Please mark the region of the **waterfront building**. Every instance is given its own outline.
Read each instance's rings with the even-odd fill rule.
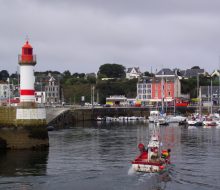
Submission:
[[[141,79],[143,80],[139,80],[137,84],[137,95],[136,99],[141,102],[142,105],[150,104],[149,103],[152,98],[152,79]]]
[[[124,95],[115,95],[113,96],[107,97],[106,100],[106,105],[115,106],[126,106],[128,104],[127,99]]]
[[[164,101],[170,102],[174,100],[175,98],[180,97],[181,97],[181,84],[179,78],[175,73],[175,72],[167,68],[163,68],[165,69],[160,70],[155,76],[152,81],[152,101],[162,101],[162,98],[164,98]]]
[[[187,98],[190,96],[189,95],[181,93],[181,86],[180,79],[181,77],[177,75],[175,71],[170,71],[172,70],[166,68],[161,70],[152,78],[143,79],[139,80],[137,84],[137,95],[136,99],[141,102],[142,105],[155,104],[153,103],[160,102],[161,102],[163,98],[165,102],[170,102],[174,100],[176,98]]]

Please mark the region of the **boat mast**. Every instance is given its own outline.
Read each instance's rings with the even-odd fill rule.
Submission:
[[[212,99],[213,94],[212,83],[212,77],[211,80],[211,115],[212,113],[213,98]]]
[[[220,69],[218,73],[219,73],[219,84],[218,95],[218,100],[219,98],[218,103],[220,108]],[[219,57],[219,70],[220,68],[220,55]]]
[[[162,82],[161,86],[162,86],[161,90],[163,91],[161,93],[162,97],[161,95],[162,107],[162,113],[164,113],[164,77],[163,79],[164,76],[162,76],[161,84]],[[164,71],[161,73],[164,75]]]

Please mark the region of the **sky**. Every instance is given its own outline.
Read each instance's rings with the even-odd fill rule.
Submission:
[[[139,67],[142,72],[150,71],[154,72],[163,68],[175,68],[186,69],[195,66],[199,66],[209,72],[220,67],[220,0],[0,0],[0,70],[6,69],[11,73],[18,71],[18,62],[17,57],[21,52],[21,48],[28,36],[29,42],[33,46],[37,59],[36,71],[43,71],[50,70],[62,72],[68,70],[72,73],[84,73],[97,72],[100,66],[106,63],[115,63],[123,65],[127,68],[132,67]]]

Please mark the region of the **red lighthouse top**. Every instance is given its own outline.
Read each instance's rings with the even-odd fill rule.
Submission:
[[[29,44],[28,39],[25,44],[22,47],[22,53],[20,57],[19,55],[19,64],[26,64],[35,65],[36,63],[36,56],[33,55],[33,49],[31,45]]]

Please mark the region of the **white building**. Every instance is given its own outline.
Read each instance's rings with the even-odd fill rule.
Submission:
[[[140,71],[139,67],[131,67],[133,68],[128,68],[126,74],[126,78],[129,79],[139,78],[140,77],[142,73]]]
[[[147,82],[144,80],[137,83],[137,99],[141,101],[142,102],[146,102],[150,100],[152,96],[152,85],[151,81],[147,81]]]
[[[45,104],[46,102],[46,98],[45,91],[35,91],[35,102],[41,104]]]
[[[9,87],[8,83],[4,82],[0,83],[0,99],[2,100],[3,99],[7,99],[9,96]]]
[[[125,96],[121,95],[116,95],[108,97],[106,99],[106,104],[113,106],[126,106],[128,104],[127,99]]]

